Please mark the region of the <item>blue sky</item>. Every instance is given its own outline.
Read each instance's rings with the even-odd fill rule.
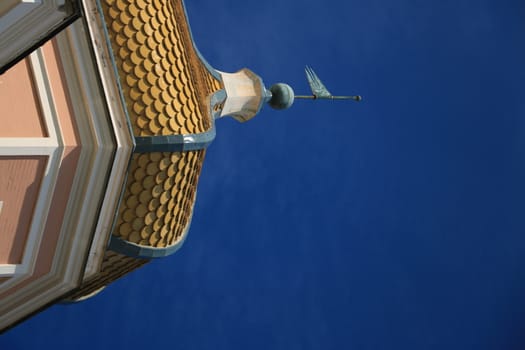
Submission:
[[[117,348],[244,349],[520,349],[524,347],[525,301],[525,73],[525,3],[521,1],[384,1],[195,0],[186,2],[193,33],[201,52],[216,69],[232,72],[247,66],[262,77],[268,86],[279,81],[290,83],[299,94],[309,92],[302,67],[311,65],[333,94],[363,94],[363,102],[297,101],[290,111],[265,110],[245,125],[228,119],[217,122],[217,138],[209,148],[202,174],[192,226],[186,244],[175,255],[154,262],[112,285],[97,297],[74,306],[54,306],[0,337],[1,349],[55,348]]]

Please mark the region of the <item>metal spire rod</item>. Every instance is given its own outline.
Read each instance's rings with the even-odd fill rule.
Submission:
[[[363,98],[359,95],[353,96],[333,96],[333,95],[322,97],[323,96],[309,95],[296,95],[295,98],[298,99],[320,99],[341,100],[348,100],[361,101],[362,99]]]

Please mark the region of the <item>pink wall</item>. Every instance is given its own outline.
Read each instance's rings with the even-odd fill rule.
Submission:
[[[20,157],[12,157],[0,156],[0,199],[3,203],[0,215],[0,264],[17,264],[21,262],[22,255],[30,225],[32,216],[44,171],[47,160],[46,156]]]
[[[43,137],[48,135],[43,122],[39,104],[28,59],[20,62],[2,75],[0,75],[0,106],[2,106],[2,126],[0,129],[0,137]]]

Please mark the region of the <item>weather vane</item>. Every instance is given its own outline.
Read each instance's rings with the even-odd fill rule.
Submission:
[[[361,101],[362,97],[358,95],[354,96],[335,96],[330,93],[313,70],[311,67],[307,66],[306,65],[305,70],[308,82],[312,91],[312,95],[296,95],[295,98],[302,99],[329,99],[350,100]]]
[[[328,90],[311,67],[307,66],[305,68],[306,76],[312,92],[312,95],[295,95],[293,89],[288,84],[278,83],[270,87],[271,98],[268,100],[268,104],[273,108],[278,109],[285,109],[290,107],[293,103],[294,99],[311,99],[348,100],[361,101],[362,97],[360,95],[350,96],[333,96]]]

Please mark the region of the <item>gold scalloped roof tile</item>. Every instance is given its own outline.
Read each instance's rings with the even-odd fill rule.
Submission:
[[[205,151],[176,152],[159,152],[140,154],[134,154],[127,180],[128,184],[120,208],[114,235],[130,242],[146,246],[159,247],[166,247],[177,243],[183,238],[183,234],[189,221],[195,197],[198,178],[200,173]]]
[[[205,99],[210,93],[220,89],[220,83],[208,72],[202,69],[202,65],[193,48],[182,6],[181,1],[104,0],[103,7],[109,33],[134,134],[140,136],[198,133],[206,131],[211,125],[210,118]],[[197,70],[200,74],[192,74]]]

